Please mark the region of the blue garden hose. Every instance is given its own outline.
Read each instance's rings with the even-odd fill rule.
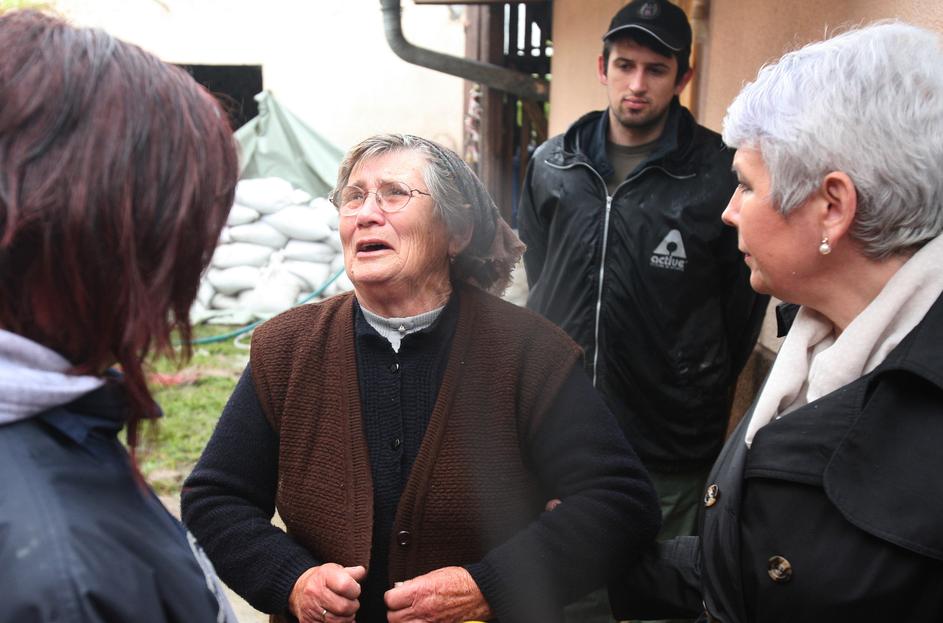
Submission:
[[[240,336],[252,330],[265,320],[260,319],[252,322],[232,331],[217,335],[198,338],[188,341],[192,345],[199,345],[220,342]],[[342,266],[314,291],[299,301],[296,306],[304,304],[319,296],[344,273],[345,268]]]

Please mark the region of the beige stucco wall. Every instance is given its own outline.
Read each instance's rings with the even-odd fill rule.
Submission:
[[[555,0],[553,5],[554,47],[552,62],[551,101],[548,129],[550,135],[558,134],[585,112],[607,106],[604,87],[599,83],[596,73],[597,60],[602,48],[601,37],[605,32],[613,15],[625,4],[624,0]]]
[[[708,54],[700,102],[701,122],[715,129],[720,127],[725,110],[745,81],[752,79],[763,64],[800,45],[822,38],[828,32],[881,19],[898,18],[943,32],[943,3],[939,0],[832,0],[826,3],[815,0],[711,0],[708,39]]]
[[[265,89],[273,91],[282,103],[343,150],[367,135],[385,131],[409,132],[436,139],[460,149],[463,129],[463,80],[406,63],[394,55],[385,40],[379,0],[164,0],[52,0],[58,10],[79,24],[102,27],[115,35],[148,49],[166,61],[189,64],[261,64]],[[403,27],[406,38],[417,45],[460,56],[464,55],[464,13],[445,6],[416,6],[409,0],[403,0]]]

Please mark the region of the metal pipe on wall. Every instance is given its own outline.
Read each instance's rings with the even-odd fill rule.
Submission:
[[[541,101],[549,101],[549,85],[547,81],[522,72],[499,66],[459,57],[416,46],[405,39],[402,28],[400,0],[380,0],[387,42],[394,53],[407,62],[455,76],[515,95],[520,98]]]

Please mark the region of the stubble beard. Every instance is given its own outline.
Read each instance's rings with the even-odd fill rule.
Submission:
[[[669,110],[669,106],[665,106],[663,109],[650,112],[649,114],[635,117],[629,114],[625,114],[620,111],[615,114],[616,119],[621,126],[634,132],[645,132],[653,129],[657,127],[667,118]]]

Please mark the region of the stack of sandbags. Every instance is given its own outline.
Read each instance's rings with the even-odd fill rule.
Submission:
[[[325,198],[314,198],[282,178],[243,179],[237,184],[235,201],[209,269],[204,277],[194,310],[194,316],[211,315],[217,310],[241,311],[255,317],[268,317],[291,307],[317,289],[343,265],[336,208]],[[326,297],[351,289],[353,285],[343,273],[322,295]]]

